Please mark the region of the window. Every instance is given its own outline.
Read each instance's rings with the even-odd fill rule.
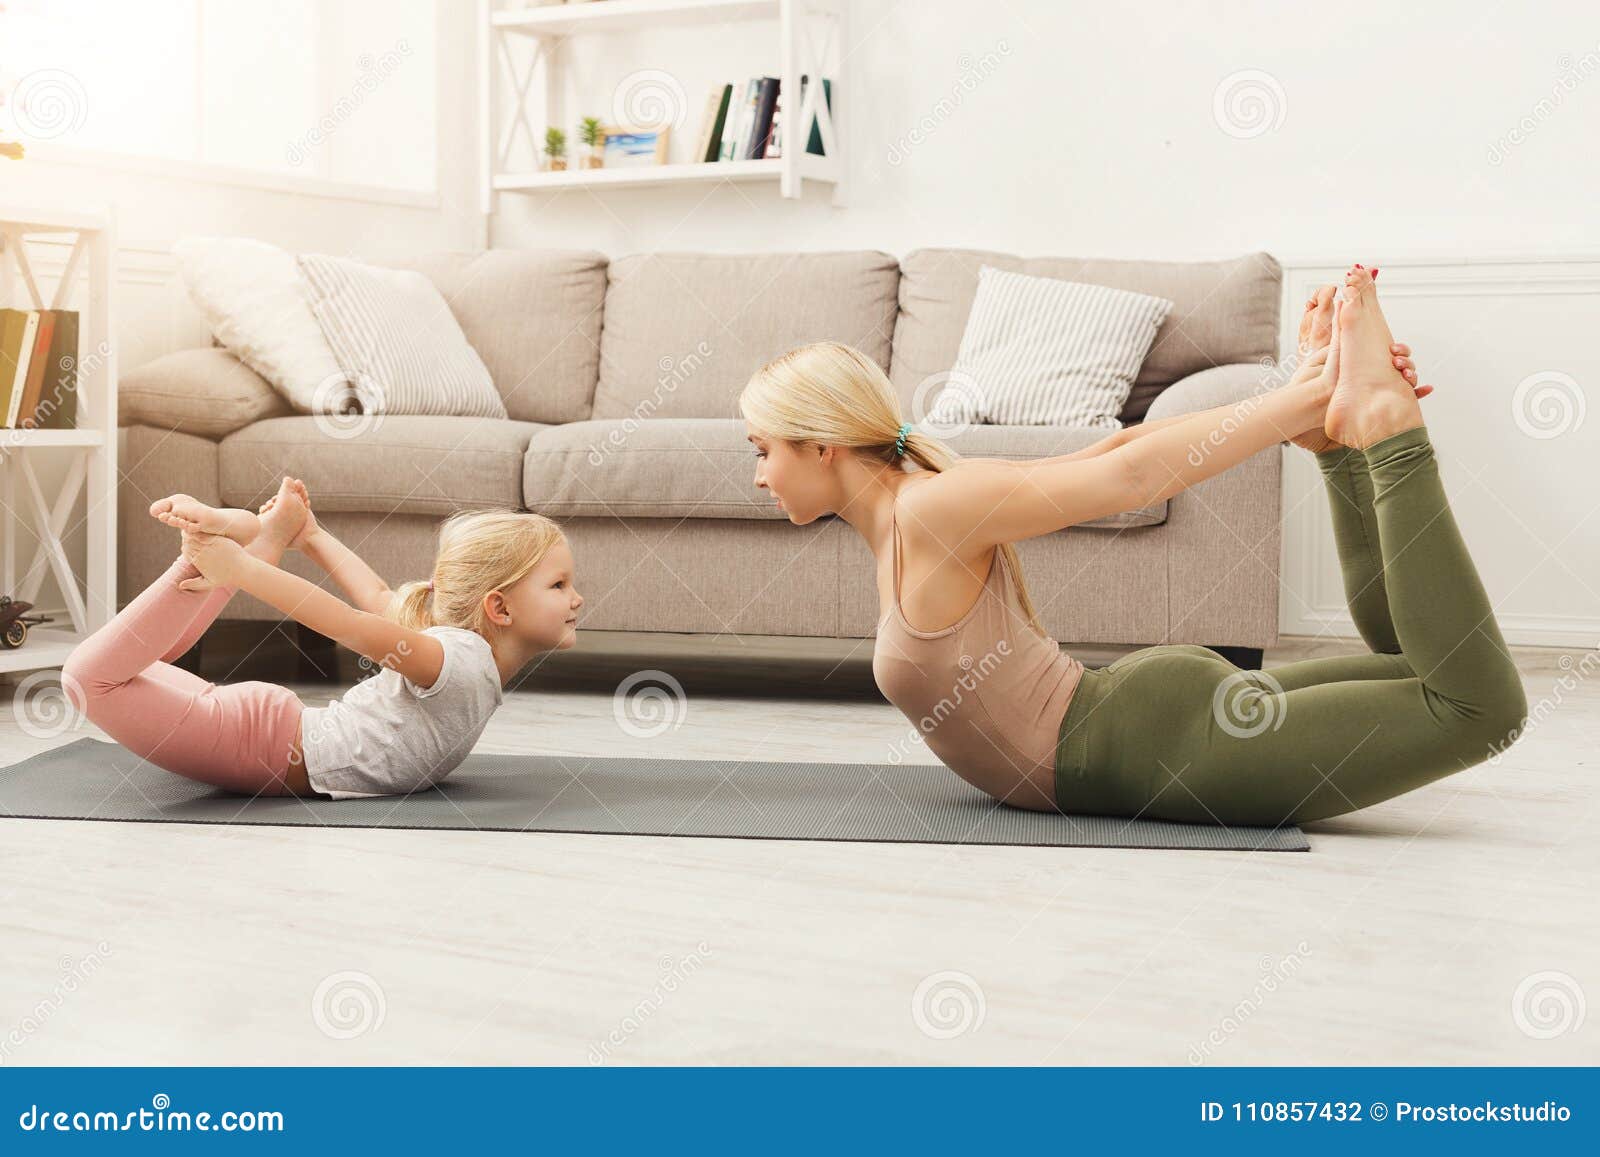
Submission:
[[[436,189],[437,65],[435,54],[435,0],[271,0],[137,0],[0,0],[0,137],[107,153],[167,159],[425,193]]]

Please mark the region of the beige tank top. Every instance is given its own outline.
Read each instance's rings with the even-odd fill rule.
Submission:
[[[1084,666],[1029,626],[1004,554],[997,549],[985,584],[973,606],[955,624],[938,631],[921,631],[907,623],[900,606],[900,546],[896,510],[892,514],[893,583],[890,609],[879,621],[872,669],[878,689],[913,723],[913,731],[944,764],[962,778],[998,799],[1023,806],[1054,806],[1054,753],[1059,731]]]

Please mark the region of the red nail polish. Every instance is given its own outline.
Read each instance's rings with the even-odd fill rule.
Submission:
[[[1371,276],[1374,281],[1376,280],[1379,274],[1379,269],[1375,266],[1371,271]]]
[[[1359,269],[1363,269],[1364,267],[1359,263],[1357,263],[1354,267],[1354,268]]]

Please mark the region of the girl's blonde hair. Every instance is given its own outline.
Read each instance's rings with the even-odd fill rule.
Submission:
[[[759,432],[789,442],[841,447],[888,465],[901,465],[896,446],[902,421],[899,399],[886,374],[874,360],[851,346],[826,340],[799,347],[769,362],[751,378],[738,399],[743,415]],[[943,472],[958,458],[939,438],[912,430],[903,441],[905,459],[928,471]],[[1044,634],[1021,573],[1014,546],[1006,542],[998,547],[1013,575],[1021,606],[1033,631]]]
[[[459,512],[446,519],[439,530],[439,544],[431,578],[404,582],[396,591],[384,616],[416,631],[433,626],[452,626],[472,630],[492,640],[497,627],[488,620],[482,603],[489,591],[505,589],[532,571],[554,545],[565,540],[558,524],[539,514],[501,509]]]

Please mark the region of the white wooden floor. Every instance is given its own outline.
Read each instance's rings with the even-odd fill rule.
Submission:
[[[1600,1061],[1600,1008],[1580,1022],[1587,998],[1600,996],[1595,775],[1600,744],[1600,669],[1580,652],[1518,649],[1531,705],[1548,713],[1506,757],[1357,815],[1310,825],[1311,854],[1012,848],[0,820],[0,1064],[966,1063],[1045,1064],[1594,1064]],[[691,694],[683,725],[649,741],[620,733],[606,692],[515,691],[489,729],[481,749],[680,756],[855,759],[904,733],[899,713],[871,700]],[[22,733],[8,707],[0,712],[0,763],[94,732],[92,726],[46,741]],[[1269,653],[1267,663],[1356,649],[1354,644],[1303,641]],[[296,688],[321,703],[330,687]]]

